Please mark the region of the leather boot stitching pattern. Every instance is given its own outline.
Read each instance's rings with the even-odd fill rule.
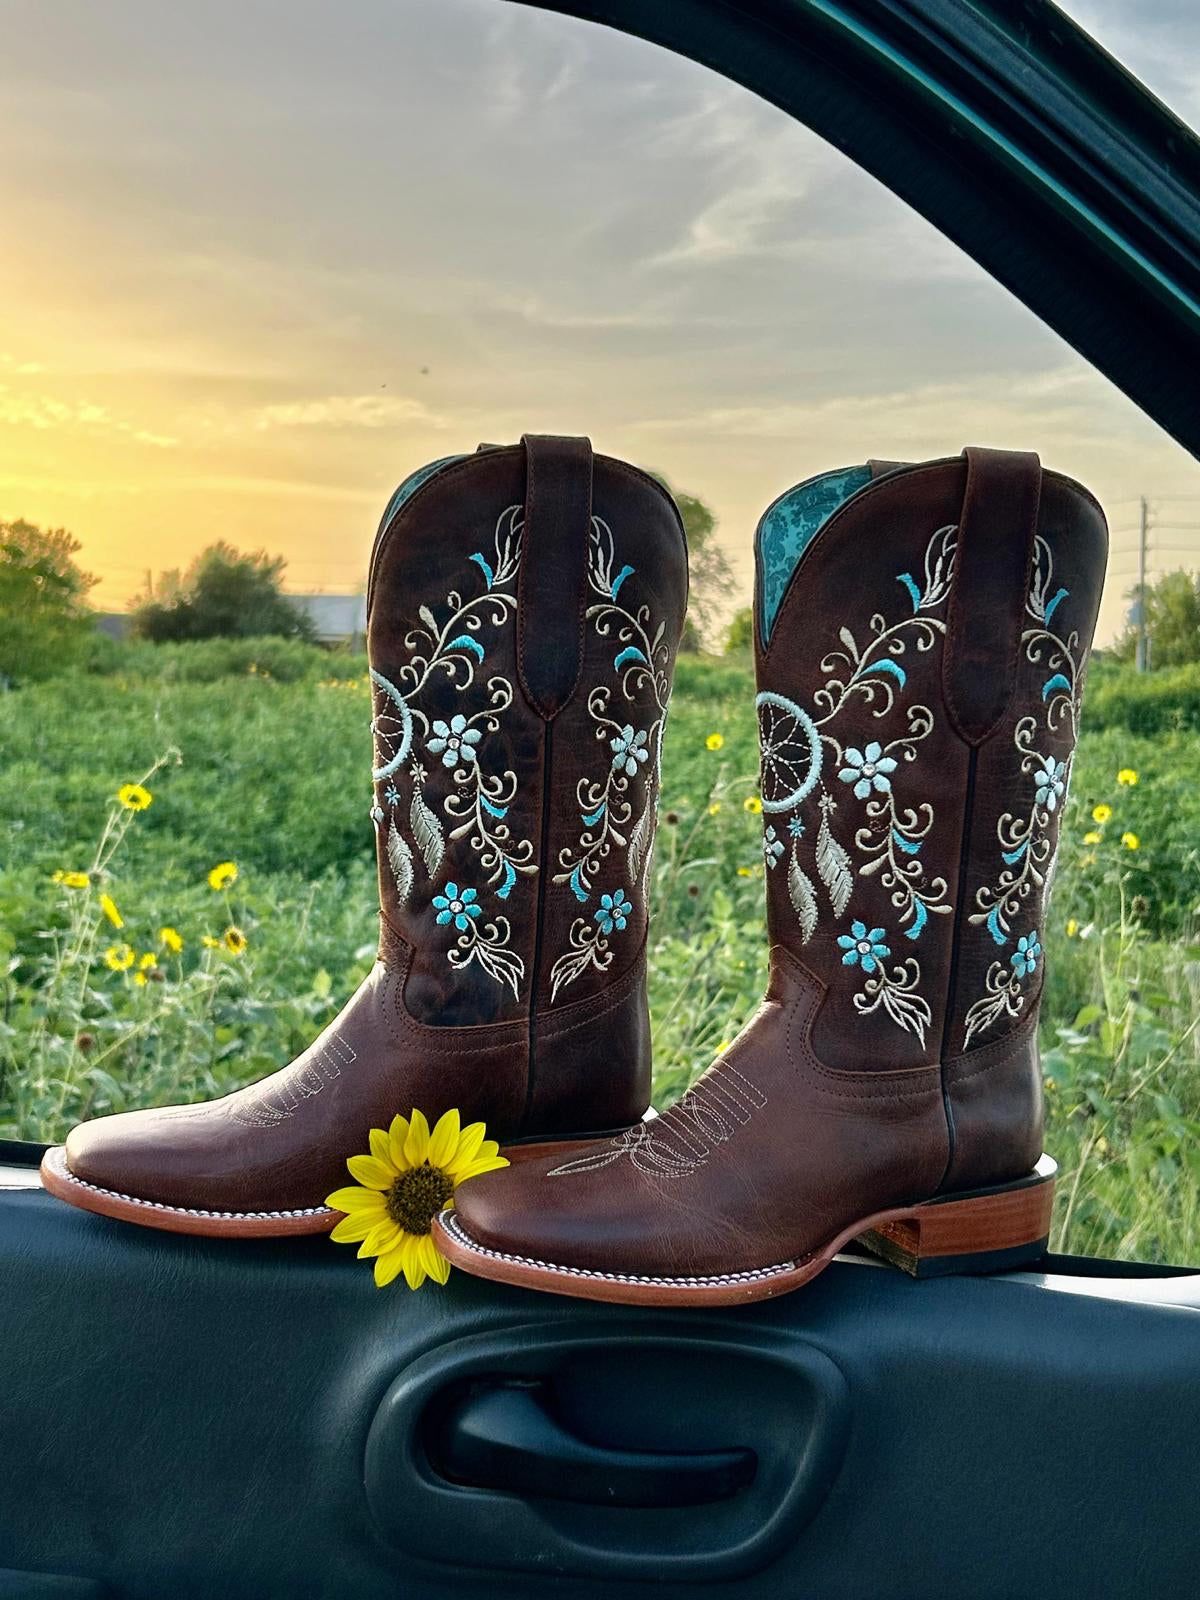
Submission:
[[[335,1034],[312,1050],[303,1068],[290,1074],[286,1083],[273,1089],[264,1089],[240,1097],[230,1114],[245,1126],[264,1128],[279,1126],[293,1115],[303,1101],[320,1093],[325,1086],[338,1078],[344,1068],[349,1066],[357,1059],[356,1052],[341,1036]]]
[[[747,1126],[755,1113],[767,1105],[767,1097],[739,1071],[725,1063],[720,1072],[700,1080],[687,1094],[661,1117],[629,1129],[608,1144],[610,1148],[552,1169],[547,1175],[553,1177],[595,1171],[628,1157],[632,1165],[646,1176],[676,1178],[691,1176],[707,1164],[715,1148],[728,1142],[740,1128]]]

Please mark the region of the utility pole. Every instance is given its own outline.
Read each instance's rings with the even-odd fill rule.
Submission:
[[[1146,673],[1148,666],[1147,609],[1146,584],[1147,549],[1149,522],[1148,500],[1143,496],[1140,500],[1139,551],[1138,570],[1138,613],[1136,655],[1136,670],[1140,673]]]

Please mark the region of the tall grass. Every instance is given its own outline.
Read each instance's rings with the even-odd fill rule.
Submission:
[[[208,645],[128,649],[118,670],[0,696],[0,817],[5,849],[0,878],[0,1135],[54,1139],[81,1116],[220,1093],[272,1070],[309,1042],[366,972],[374,951],[373,833],[369,820],[369,699],[360,660],[287,644],[278,658],[240,642],[229,651]],[[1043,1046],[1048,1089],[1048,1147],[1063,1167],[1054,1242],[1061,1248],[1170,1261],[1200,1261],[1200,917],[1200,736],[1178,730],[1151,738],[1114,725],[1092,729],[1089,699],[1049,920]],[[681,661],[667,739],[650,945],[657,1103],[675,1099],[752,1013],[766,976],[761,818],[745,807],[758,787],[752,684],[747,662]],[[146,811],[128,812],[115,797],[120,785],[141,775],[154,798]],[[207,874],[225,860],[239,868],[233,885],[213,890]],[[108,892],[124,924],[117,929],[100,904]],[[86,888],[54,877],[86,872]]]

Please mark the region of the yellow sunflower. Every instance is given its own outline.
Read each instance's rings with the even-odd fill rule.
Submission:
[[[707,750],[714,752],[719,751],[723,748],[725,740],[723,735],[718,732],[713,732],[708,735],[705,741]]]
[[[232,954],[239,955],[247,948],[247,937],[241,929],[235,926],[229,926],[223,936],[223,942],[225,946]]]
[[[369,1133],[370,1153],[350,1157],[346,1164],[357,1184],[337,1190],[326,1198],[327,1207],[344,1214],[330,1234],[335,1243],[359,1243],[358,1258],[375,1257],[374,1279],[381,1289],[402,1273],[411,1289],[418,1289],[428,1276],[440,1284],[448,1281],[449,1264],[432,1243],[431,1222],[440,1211],[452,1206],[458,1185],[479,1174],[507,1166],[496,1141],[486,1139],[486,1126],[480,1121],[463,1128],[458,1110],[447,1111],[430,1131],[426,1117],[415,1109],[410,1121],[397,1114],[387,1131],[373,1128]]]
[[[1118,771],[1117,778],[1117,783],[1124,787],[1132,787],[1137,786],[1139,779],[1139,774],[1135,769],[1129,768],[1123,768]]]
[[[209,886],[214,890],[219,891],[228,888],[237,880],[238,870],[237,865],[229,860],[218,864],[208,872],[207,879]]]
[[[53,881],[69,889],[79,889],[87,887],[90,881],[87,873],[75,870],[58,870],[53,875]]]
[[[159,929],[159,938],[161,943],[174,954],[179,954],[183,949],[183,938],[174,927],[165,926]]]
[[[120,929],[124,927],[124,919],[111,896],[103,892],[99,897],[99,903],[101,911],[107,919],[115,928]]]
[[[763,808],[761,799],[757,796],[750,796],[743,801],[743,810],[750,814],[757,815],[762,813]]]
[[[1131,851],[1137,851],[1140,847],[1140,838],[1138,834],[1132,831],[1125,831],[1121,837],[1121,842],[1124,847]]]
[[[120,804],[128,810],[137,812],[145,810],[152,802],[153,795],[142,785],[137,783],[126,783],[117,792],[117,798]]]
[[[129,944],[123,944],[109,947],[105,952],[104,959],[107,966],[114,971],[125,971],[132,967],[135,959],[135,952]]]
[[[1095,821],[1100,824],[1105,824],[1111,819],[1113,812],[1111,805],[1102,802],[1094,807],[1092,812],[1092,816]]]

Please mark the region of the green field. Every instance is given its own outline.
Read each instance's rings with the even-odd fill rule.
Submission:
[[[372,829],[368,819],[369,701],[363,660],[263,640],[257,643],[115,648],[97,654],[96,671],[0,695],[0,816],[5,845],[0,882],[0,958],[6,971],[0,1033],[0,1136],[53,1139],[81,1116],[216,1094],[273,1070],[320,1030],[370,965],[375,945]],[[1050,919],[1043,1038],[1049,1109],[1048,1147],[1063,1168],[1055,1242],[1059,1248],[1177,1262],[1200,1261],[1200,945],[1200,734],[1144,684],[1100,672],[1089,697]],[[752,678],[747,662],[688,658],[681,662],[667,739],[651,945],[657,1104],[675,1098],[754,1009],[766,973],[760,818],[744,807],[757,791]],[[139,780],[154,798],[137,814],[115,805],[118,786]],[[210,888],[208,871],[223,861],[239,869],[230,888]],[[118,931],[99,906],[106,889],[125,924]],[[89,871],[89,886],[74,889],[53,875]],[[162,928],[176,929],[184,944],[177,954],[160,938]],[[230,928],[244,933],[245,948],[235,953],[224,940]]]

